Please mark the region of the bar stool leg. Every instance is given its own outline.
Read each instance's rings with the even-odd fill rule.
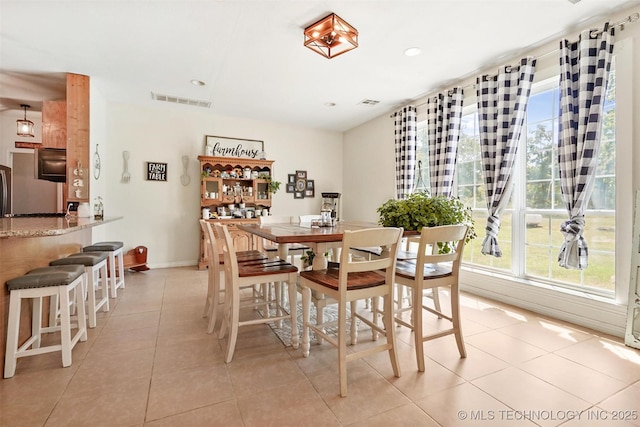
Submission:
[[[21,299],[19,291],[12,291],[10,294],[9,313],[7,333],[7,337],[5,359],[4,378],[9,378],[14,376],[16,369],[17,360],[16,356],[18,348],[19,322],[21,310]]]

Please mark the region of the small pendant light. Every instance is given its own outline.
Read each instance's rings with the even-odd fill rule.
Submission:
[[[17,135],[27,137],[35,137],[34,130],[34,123],[26,118],[26,112],[27,108],[30,108],[30,105],[25,104],[21,104],[21,107],[24,108],[24,119],[17,119]]]

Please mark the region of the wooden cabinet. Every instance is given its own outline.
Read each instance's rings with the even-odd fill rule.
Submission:
[[[66,124],[67,118],[66,101],[44,101],[42,111],[42,146],[48,148],[67,148],[67,139]]]
[[[201,210],[209,207],[212,217],[211,222],[221,222],[228,226],[236,250],[248,250],[257,248],[254,236],[237,229],[237,224],[248,223],[259,223],[259,216],[263,209],[270,209],[272,204],[271,195],[269,188],[270,179],[273,175],[273,161],[242,158],[199,156],[201,179]],[[204,270],[207,266],[207,253],[202,232],[200,232],[200,253],[199,268]]]

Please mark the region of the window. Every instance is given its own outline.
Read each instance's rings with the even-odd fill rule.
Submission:
[[[464,259],[466,264],[515,276],[612,296],[615,285],[615,189],[616,182],[615,97],[616,80],[614,60],[611,70],[604,109],[605,113],[594,188],[586,215],[585,237],[589,248],[589,267],[582,271],[565,269],[558,266],[557,258],[564,239],[560,229],[561,223],[568,219],[560,191],[557,161],[557,146],[559,89],[557,77],[534,84],[528,107],[527,117],[518,154],[514,179],[514,189],[508,207],[501,216],[501,228],[498,240],[503,253],[501,258],[482,255],[481,250],[487,214],[481,163],[478,123],[475,104],[466,106],[463,115],[457,165],[457,194],[464,203],[472,208],[478,237],[466,247]],[[428,158],[426,141],[420,141],[421,136],[426,137],[426,133],[419,132],[418,159]]]

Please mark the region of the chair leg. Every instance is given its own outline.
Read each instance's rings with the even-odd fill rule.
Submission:
[[[394,374],[395,377],[400,377],[401,375],[400,367],[398,363],[398,359],[394,323],[394,303],[393,292],[384,297],[383,303],[384,307],[383,323],[385,327],[387,343],[391,346],[388,351]]]
[[[227,282],[225,289],[225,302],[222,308],[222,317],[220,330],[218,335],[218,339],[224,338],[229,322],[231,298],[231,292]]]
[[[31,335],[36,337],[31,347],[34,348],[39,348],[41,344],[42,328],[42,309],[43,297],[36,297],[38,298],[33,298],[32,317]]]
[[[209,284],[209,290],[210,294],[207,299],[208,309],[207,315],[209,319],[208,322],[207,333],[210,334],[214,333],[216,322],[217,322],[218,308],[220,296],[220,276],[216,277],[213,277],[214,273],[210,273]]]
[[[227,289],[226,292],[231,294],[231,305],[229,308],[229,333],[225,363],[231,363],[235,349],[239,326],[239,307],[240,303],[239,292],[237,289]]]
[[[424,349],[424,345],[422,323],[422,316],[423,312],[422,303],[422,299],[423,291],[420,289],[412,289],[412,304],[411,319],[413,327],[416,354],[418,369],[419,372],[425,372]]]
[[[63,367],[67,367],[71,365],[72,361],[71,350],[71,334],[69,302],[69,297],[70,291],[65,287],[60,287],[59,291],[60,309],[60,322],[62,363]]]
[[[434,310],[440,313],[441,312],[441,308],[439,296],[439,287],[435,287],[431,289],[432,294],[432,298],[434,302]],[[442,320],[442,316],[438,315],[438,318]]]
[[[18,345],[19,328],[21,307],[21,300],[19,291],[15,290],[10,292],[9,314],[8,321],[7,336],[5,357],[4,378],[8,378],[13,377],[15,373],[17,360],[16,356]]]
[[[356,314],[357,310],[357,300],[355,300],[350,302],[350,308],[351,312],[350,321],[351,319],[350,326],[350,345],[356,345],[358,337],[357,334],[357,318]],[[372,332],[372,339],[375,341],[378,335]]]
[[[455,331],[455,336],[457,345],[461,358],[466,358],[466,350],[463,339],[461,325],[460,321],[459,298],[459,293],[457,289],[454,290],[452,286],[451,293],[451,301],[452,319],[453,327]]]
[[[297,322],[297,295],[296,274],[292,277],[290,276],[287,286],[289,294],[290,307],[291,325],[291,341],[293,349],[297,349],[299,346],[299,334]]]
[[[307,287],[302,287],[302,311],[303,323],[302,348],[303,356],[308,358],[310,349],[309,328],[310,307],[311,297],[311,289]]]
[[[346,358],[347,354],[346,343],[346,301],[340,300],[338,303],[339,314],[338,312],[338,359],[339,371],[340,393],[341,397],[347,397],[347,362]]]

